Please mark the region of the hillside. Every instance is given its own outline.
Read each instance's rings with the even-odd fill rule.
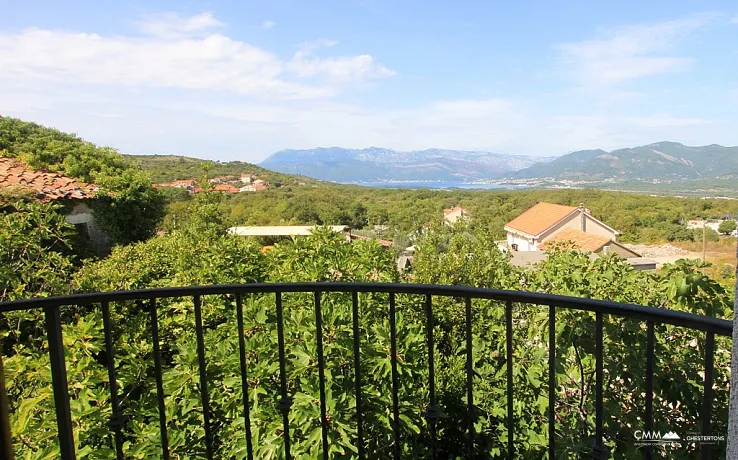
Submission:
[[[644,146],[616,150],[609,152],[602,150],[586,150],[573,152],[558,158],[544,165],[536,164],[509,175],[514,178],[554,177],[560,179],[643,179],[647,180],[658,179],[704,179],[738,175],[738,147],[726,147],[714,144],[700,147],[692,147],[674,142],[661,142]]]
[[[123,155],[127,162],[138,166],[151,174],[152,183],[162,183],[180,179],[198,178],[203,175],[202,165],[209,162],[207,160],[175,155]],[[298,175],[281,173],[266,169],[247,162],[235,161],[228,162],[211,162],[212,168],[209,173],[210,177],[230,175],[252,174],[275,184],[294,185],[301,183],[318,183],[315,179]]]
[[[374,147],[363,149],[348,149],[334,147],[303,150],[283,150],[272,155],[262,162],[260,166],[286,173],[297,173],[325,180],[340,182],[413,181],[467,181],[482,180],[501,177],[507,173],[525,168],[541,161],[548,161],[552,159],[517,155],[509,155],[487,152],[434,149],[404,152]]]

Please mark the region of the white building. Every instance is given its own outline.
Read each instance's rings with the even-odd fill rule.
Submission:
[[[592,216],[589,210],[585,208],[583,204],[578,207],[567,206],[542,202],[535,205],[516,218],[511,221],[504,227],[507,233],[507,243],[513,251],[534,251],[541,250],[541,244],[563,230],[568,229],[604,237],[614,242],[620,233]]]

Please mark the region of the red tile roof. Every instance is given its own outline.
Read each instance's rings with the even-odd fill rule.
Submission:
[[[578,208],[542,202],[535,205],[510,222],[505,226],[536,237],[560,221],[565,217]]]
[[[460,207],[460,206],[456,206],[450,209],[444,209],[443,211],[445,216],[446,215],[451,214],[451,213],[459,211],[463,211],[464,213],[467,212]]]
[[[82,182],[61,174],[33,170],[20,161],[5,157],[0,157],[0,189],[13,189],[24,190],[36,193],[37,198],[43,201],[50,201],[61,198],[68,199],[84,199],[93,197],[98,188],[96,185]]]
[[[213,187],[214,192],[215,191],[221,191],[231,193],[239,193],[239,188],[233,186],[228,184],[218,184]]]
[[[539,247],[544,248],[554,242],[573,242],[577,249],[585,251],[595,252],[612,241],[609,238],[591,233],[587,233],[577,229],[565,228],[545,240]]]

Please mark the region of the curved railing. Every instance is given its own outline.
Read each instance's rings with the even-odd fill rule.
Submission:
[[[703,332],[706,338],[703,401],[701,415],[703,436],[711,436],[715,335],[732,336],[732,325],[730,321],[666,309],[582,298],[536,293],[453,286],[371,283],[266,283],[165,288],[71,295],[0,303],[0,313],[25,310],[44,309],[61,458],[74,459],[75,454],[64,353],[60,307],[78,305],[99,305],[102,310],[113,419],[122,419],[117,387],[110,310],[110,303],[134,300],[148,300],[154,356],[163,458],[169,458],[158,325],[157,299],[193,297],[198,358],[207,456],[213,458],[213,435],[209,419],[209,394],[205,370],[206,360],[203,341],[202,296],[217,295],[234,295],[236,301],[248,452],[248,458],[253,458],[249,422],[249,401],[245,375],[246,357],[241,296],[245,294],[274,293],[278,335],[281,399],[275,403],[283,415],[285,452],[290,458],[290,436],[289,415],[291,400],[287,391],[282,299],[282,293],[308,292],[314,294],[323,453],[324,458],[328,458],[328,423],[326,418],[325,365],[323,350],[321,294],[332,292],[352,293],[352,309],[358,452],[359,458],[367,458],[363,447],[361,378],[359,356],[359,326],[358,293],[387,293],[391,340],[394,458],[401,458],[398,389],[396,309],[395,294],[425,295],[425,307],[430,391],[426,418],[435,439],[435,426],[440,410],[436,399],[434,378],[433,297],[451,297],[465,299],[464,319],[466,331],[466,388],[468,417],[467,438],[467,458],[474,457],[472,333],[472,299],[484,299],[504,302],[506,306],[507,395],[507,457],[514,458],[513,429],[513,401],[512,304],[517,303],[549,306],[548,408],[549,458],[555,458],[556,346],[556,309],[567,309],[595,312],[595,439],[591,454],[594,458],[607,458],[603,435],[603,315],[610,315],[645,322],[647,338],[645,382],[644,431],[652,431],[653,421],[654,324],[667,324]],[[12,458],[12,444],[4,382],[0,380],[0,436],[3,458]],[[118,430],[115,439],[117,457],[124,458],[121,435]],[[701,447],[703,458],[711,458],[710,445]],[[434,441],[429,456],[436,458]],[[647,447],[643,455],[650,459],[651,453]]]

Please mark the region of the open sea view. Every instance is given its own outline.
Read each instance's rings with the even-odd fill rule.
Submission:
[[[359,185],[369,187],[394,188],[399,188],[418,189],[422,188],[435,189],[496,189],[511,188],[506,186],[497,184],[475,183],[468,183],[448,181],[408,181],[406,182],[351,182],[346,184]]]

